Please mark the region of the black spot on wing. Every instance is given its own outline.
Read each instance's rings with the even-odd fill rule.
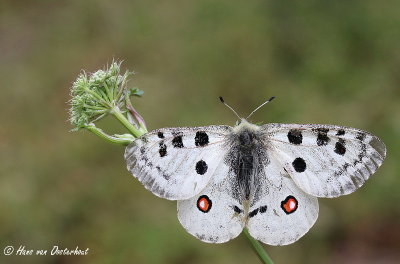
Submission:
[[[164,138],[164,136],[163,132],[159,132],[158,131],[157,136],[162,139]]]
[[[366,136],[366,134],[362,132],[358,132],[356,136],[356,140],[357,139],[361,141],[364,141]]]
[[[233,208],[236,213],[241,213],[242,211],[239,207],[235,206]]]
[[[295,171],[300,173],[305,171],[306,169],[306,164],[304,160],[300,157],[296,158],[292,163],[292,165],[295,170]]]
[[[314,131],[318,132],[317,139],[317,145],[320,146],[324,146],[328,144],[330,140],[330,139],[327,135],[327,134],[329,131],[329,129],[325,128],[317,128],[319,129],[314,129]]]
[[[202,147],[208,144],[209,142],[209,138],[206,132],[202,131],[198,131],[197,133],[196,131],[195,141],[195,145],[198,146]]]
[[[259,213],[265,213],[267,210],[267,206],[265,205],[266,206],[262,206],[256,209],[255,209],[248,214],[249,218],[251,218],[255,216]]]
[[[301,144],[302,142],[303,137],[300,130],[295,129],[291,129],[288,133],[287,136],[290,143],[297,145]]]
[[[183,143],[182,139],[182,135],[178,135],[174,137],[172,141],[172,143],[173,147],[178,148],[182,148],[184,146]]]
[[[161,141],[159,145],[159,151],[160,157],[163,157],[167,155],[167,147],[163,141]]]
[[[203,175],[207,172],[208,166],[205,161],[201,160],[196,163],[196,168],[195,168],[197,173],[201,175]]]
[[[343,129],[339,129],[337,133],[336,134],[337,136],[341,136],[345,135],[345,130]]]
[[[256,209],[249,213],[249,217],[251,218],[258,214],[259,210],[259,208]]]
[[[346,151],[345,142],[343,139],[339,139],[337,143],[336,141],[334,152],[340,155],[344,155]]]
[[[267,210],[267,206],[262,206],[258,209],[260,209],[259,212],[261,213],[265,213]]]

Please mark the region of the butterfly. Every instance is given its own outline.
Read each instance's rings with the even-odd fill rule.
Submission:
[[[386,147],[379,138],[367,132],[354,128],[331,125],[305,124],[284,124],[272,123],[259,126],[242,119],[234,126],[216,125],[200,127],[182,127],[158,129],[145,134],[128,145],[125,152],[125,158],[129,172],[154,194],[165,199],[177,200],[178,218],[183,227],[192,235],[205,242],[214,243],[226,242],[238,236],[245,227],[251,236],[265,244],[274,245],[285,245],[293,243],[303,236],[313,226],[318,216],[319,209],[317,197],[331,198],[352,193],[361,186],[381,165],[386,155]]]

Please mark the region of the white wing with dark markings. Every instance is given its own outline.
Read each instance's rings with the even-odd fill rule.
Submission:
[[[144,135],[133,142],[126,148],[125,155],[128,170],[148,189],[158,196],[164,198],[172,200],[182,200],[190,198],[197,194],[204,189],[212,177],[221,180],[228,175],[214,175],[219,164],[223,162],[223,158],[227,150],[226,143],[226,137],[229,133],[232,127],[224,126],[208,126],[206,127],[180,128],[167,128],[155,130]]]
[[[386,148],[383,142],[375,136],[367,132],[352,128],[329,125],[272,124],[268,124],[261,127],[265,136],[265,142],[266,146],[272,154],[292,178],[297,185],[307,193],[319,197],[335,197],[351,193],[361,186],[378,168],[382,163],[386,155]]]
[[[245,219],[243,216],[243,206],[238,200],[233,197],[232,186],[235,182],[235,176],[226,164],[221,164],[217,170],[217,174],[223,174],[229,176],[222,181],[218,182],[212,181],[201,193],[188,200],[178,201],[178,218],[183,227],[191,234],[204,242],[213,243],[223,243],[238,236],[242,231],[245,224]]]
[[[285,245],[293,243],[302,237],[314,224],[317,219],[319,210],[317,198],[306,193],[297,186],[284,169],[273,156],[270,156],[268,164],[262,164],[263,168],[263,174],[259,176],[262,183],[260,194],[256,202],[252,204],[248,212],[247,228],[251,236],[258,240],[270,245]]]

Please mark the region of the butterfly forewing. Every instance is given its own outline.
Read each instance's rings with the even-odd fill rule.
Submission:
[[[386,154],[386,149],[384,144],[375,136],[367,132],[352,128],[329,125],[272,124],[271,124],[267,124],[262,127],[265,137],[265,145],[298,186],[306,192],[314,196],[321,197],[335,197],[351,193],[361,186],[377,169],[382,163]]]
[[[207,127],[179,128],[166,128],[152,131],[144,135],[130,144],[126,149],[125,154],[128,170],[151,191],[158,196],[168,199],[175,200],[181,200],[190,198],[199,193],[207,185],[224,156],[226,151],[226,136],[229,132],[231,128],[227,126],[209,126]],[[222,175],[223,178],[228,175]]]

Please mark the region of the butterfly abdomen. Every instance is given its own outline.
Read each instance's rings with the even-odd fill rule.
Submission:
[[[254,161],[253,156],[249,155],[245,155],[243,156],[239,156],[238,159],[237,165],[236,176],[241,195],[242,200],[249,200],[251,190],[252,182],[254,177],[252,177],[254,169]],[[241,154],[245,154],[247,153],[243,153]]]

